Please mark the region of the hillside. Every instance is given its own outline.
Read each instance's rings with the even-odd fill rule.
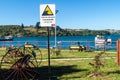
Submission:
[[[0,28],[0,37],[3,37],[11,34],[15,37],[28,36],[47,36],[48,32],[47,34],[47,28],[45,27],[39,27],[31,26],[17,25],[1,25]],[[96,35],[100,34],[104,35],[120,33],[120,31],[118,30],[109,30],[111,29],[103,30],[96,30],[82,29],[62,29],[61,27],[57,26],[56,31],[57,29],[57,36],[77,36],[82,35],[80,36],[91,35]],[[55,35],[55,33],[54,35],[55,31],[54,27],[50,27],[50,34],[51,36]]]

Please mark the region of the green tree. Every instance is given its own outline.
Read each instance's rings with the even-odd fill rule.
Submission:
[[[35,26],[37,30],[37,33],[40,27],[40,22],[37,22]]]
[[[22,30],[24,28],[24,24],[22,22],[21,26]]]

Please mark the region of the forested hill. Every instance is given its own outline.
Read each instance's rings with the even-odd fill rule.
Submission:
[[[23,24],[21,25],[1,25],[0,28],[0,37],[3,37],[11,34],[12,35],[15,37],[30,36],[47,36],[47,28],[43,27],[34,26],[30,25],[32,26],[24,26]],[[119,33],[120,31],[108,30],[95,30],[81,29],[63,29],[58,26],[57,25],[56,31],[57,29],[57,36],[73,36],[84,35],[82,36],[87,35],[95,35],[102,34],[102,35],[114,33]],[[50,34],[51,36],[54,35],[55,31],[54,33],[55,30],[54,27],[51,27],[50,30]]]

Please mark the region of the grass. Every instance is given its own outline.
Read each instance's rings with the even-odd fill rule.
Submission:
[[[102,52],[100,51],[86,52],[85,51],[81,52],[80,52],[76,50],[70,51],[72,50],[61,50],[60,55],[56,56],[55,54],[51,54],[51,58],[93,58],[96,54]],[[106,51],[104,56],[105,56],[108,57],[106,56],[111,57],[116,57],[116,52],[114,51]],[[41,49],[42,55],[44,60],[44,58],[47,58],[48,53],[47,49]]]
[[[51,80],[120,80],[120,76],[119,78],[120,72],[120,67],[118,66],[116,61],[117,61],[116,56],[116,54],[117,56],[116,51],[106,51],[106,53],[102,56],[105,57],[109,57],[109,59],[107,59],[103,58],[102,60],[104,63],[104,67],[101,68],[100,71],[103,75],[102,77],[89,77],[87,76],[91,74],[92,72],[93,74],[93,70],[94,68],[88,64],[90,63],[88,62],[94,62],[94,60],[93,59],[77,60],[52,60],[52,59],[56,59],[60,58],[58,59],[74,58],[95,58],[93,57],[99,53],[98,51],[88,52],[83,51],[83,52],[74,51],[66,50],[61,50],[60,55],[56,56],[57,55],[53,54],[50,55],[51,59],[50,66],[51,70]],[[39,72],[41,76],[41,80],[48,80],[48,61],[46,60],[48,57],[48,53],[47,49],[41,49],[42,57],[43,60],[38,70],[39,70]],[[0,56],[1,56],[5,53],[5,49],[0,49]],[[45,78],[43,77],[47,77],[47,79]],[[39,56],[39,54],[36,55]]]
[[[57,79],[62,80],[97,80],[95,79],[100,80],[107,80],[105,79],[110,80],[118,80],[120,79],[119,76],[120,72],[119,68],[120,69],[117,65],[115,61],[115,59],[109,59],[111,60],[107,60],[106,59],[105,64],[103,68],[101,68],[100,72],[105,76],[99,77],[95,77],[97,78],[91,77],[89,77],[87,76],[93,72],[93,68],[89,65],[87,64],[90,62],[92,62],[92,60],[86,60],[82,61],[84,60],[69,61],[51,61],[52,74],[56,74],[54,75]],[[47,66],[47,62],[44,62],[40,65],[44,65],[44,67]]]

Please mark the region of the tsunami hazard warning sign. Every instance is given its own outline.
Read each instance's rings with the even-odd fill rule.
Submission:
[[[40,26],[43,27],[50,27],[54,24],[56,23],[55,18],[56,18],[55,15],[55,4],[41,4],[40,7]]]

